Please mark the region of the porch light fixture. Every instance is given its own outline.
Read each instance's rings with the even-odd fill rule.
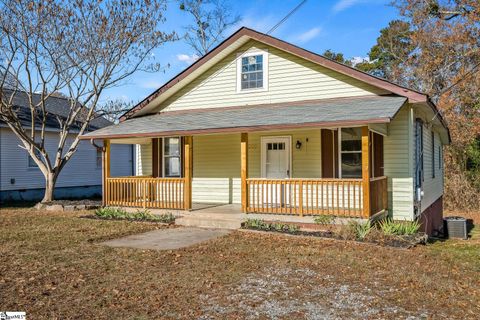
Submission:
[[[302,144],[300,140],[297,140],[296,145],[296,149],[301,149]]]

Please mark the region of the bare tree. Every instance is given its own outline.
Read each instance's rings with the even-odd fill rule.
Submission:
[[[185,42],[195,51],[195,54],[201,57],[208,53],[211,49],[223,39],[228,28],[236,24],[241,19],[239,15],[233,15],[226,1],[222,0],[182,0],[180,3],[180,9],[190,14],[194,20],[193,24],[186,26]]]
[[[120,84],[131,75],[139,70],[156,71],[162,66],[153,62],[153,50],[177,38],[175,32],[166,32],[159,30],[165,20],[166,0],[133,1],[113,0],[106,1],[88,0],[41,0],[37,1],[21,0],[1,0],[0,6],[0,117],[21,141],[23,147],[33,159],[45,177],[45,194],[42,201],[52,201],[56,181],[62,169],[75,153],[79,144],[79,138],[88,128],[90,121],[98,116],[98,105],[103,92],[107,89]],[[51,116],[48,109],[49,101],[60,92],[68,97],[69,113],[61,117],[56,117],[58,124],[58,144],[55,154],[49,154],[45,147],[47,121]],[[19,96],[24,96],[27,105],[21,108],[17,105]],[[25,123],[20,112],[29,112],[29,124]],[[7,77],[13,77],[15,86],[7,85]]]

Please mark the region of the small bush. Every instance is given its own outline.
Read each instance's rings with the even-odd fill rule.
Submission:
[[[248,229],[252,229],[266,231],[271,231],[282,232],[295,233],[299,231],[299,227],[298,226],[293,224],[277,223],[268,223],[263,220],[259,219],[247,219],[244,224],[244,228]]]
[[[347,228],[351,230],[355,236],[356,239],[361,240],[365,239],[372,229],[372,226],[370,220],[369,220],[365,222],[351,221],[348,223]]]
[[[385,235],[412,235],[417,233],[420,227],[420,223],[417,221],[395,221],[390,218],[386,218],[379,223],[380,228]]]
[[[124,220],[145,221],[149,221],[167,223],[171,223],[175,221],[175,216],[171,213],[164,214],[158,215],[151,214],[148,210],[138,210],[134,213],[130,213],[124,210],[119,208],[106,207],[95,210],[95,216],[105,219],[119,219]]]
[[[335,216],[329,215],[317,215],[319,216],[315,216],[314,221],[317,224],[325,225],[332,224],[335,219]]]

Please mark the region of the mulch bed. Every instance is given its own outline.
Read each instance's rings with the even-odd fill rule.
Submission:
[[[102,202],[98,200],[85,199],[83,200],[57,200],[35,204],[35,208],[38,210],[61,211],[69,211],[88,210],[92,210],[100,208],[102,206]]]
[[[353,241],[361,243],[367,243],[397,248],[412,248],[418,245],[425,245],[428,240],[428,236],[424,233],[419,232],[419,233],[413,235],[399,236],[387,236],[379,234],[362,239],[352,239],[343,237],[339,234],[330,230],[309,231],[305,230],[301,230],[294,232],[271,230],[268,231],[251,228],[241,227],[245,230],[251,230],[259,232],[287,234],[287,235],[298,236],[314,237],[348,241]]]
[[[175,222],[174,221],[169,223],[153,220],[143,220],[137,219],[117,218],[107,218],[101,217],[94,215],[83,215],[85,216],[80,216],[80,218],[85,219],[101,220],[110,221],[119,221],[126,222],[124,221],[133,222],[140,222],[152,224],[152,223],[161,225],[170,226],[175,224]]]
[[[65,206],[72,205],[77,205],[96,206],[101,206],[103,201],[99,200],[85,199],[81,199],[79,200],[55,200],[48,202],[43,203],[43,204],[50,205],[61,205]]]

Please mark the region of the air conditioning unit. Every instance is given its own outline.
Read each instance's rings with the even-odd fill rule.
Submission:
[[[448,217],[444,218],[444,229],[448,238],[457,238],[466,239],[468,238],[467,227],[467,221],[465,218],[456,216],[450,216],[452,217]]]

